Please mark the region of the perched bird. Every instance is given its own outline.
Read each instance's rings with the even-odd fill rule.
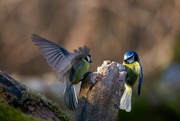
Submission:
[[[131,104],[132,90],[133,86],[138,79],[138,95],[140,95],[141,91],[142,84],[143,78],[143,73],[142,66],[141,66],[139,58],[137,53],[133,51],[127,51],[124,55],[123,65],[125,66],[127,73],[127,75],[125,83],[125,90],[121,98],[120,103],[120,109],[127,111],[125,112],[130,112],[131,110]]]
[[[74,84],[78,84],[83,77],[86,72],[88,72],[89,68],[89,63],[91,63],[90,49],[89,48],[85,46],[83,47],[79,47],[78,50],[74,50],[74,54],[69,52],[65,49],[56,44],[45,39],[35,34],[33,34],[31,38],[35,45],[39,46],[39,48],[42,53],[49,64],[54,70],[56,70],[58,76],[60,81],[62,82],[66,82],[66,86],[64,92],[64,97],[65,105],[71,110],[76,110],[78,103],[78,102],[74,86]]]

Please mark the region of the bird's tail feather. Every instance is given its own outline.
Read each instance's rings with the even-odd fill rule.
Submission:
[[[68,109],[72,110],[76,110],[78,105],[78,102],[76,94],[74,85],[70,82],[66,81],[67,82],[66,85],[64,92],[64,97],[65,105],[66,105]]]
[[[125,84],[125,90],[121,98],[120,103],[120,109],[127,111],[125,112],[130,112],[131,110],[131,103],[132,91],[132,87],[129,86]]]

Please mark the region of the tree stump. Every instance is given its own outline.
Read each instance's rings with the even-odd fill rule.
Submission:
[[[116,121],[118,116],[118,112],[119,108],[120,100],[124,90],[124,84],[126,77],[127,72],[125,71],[125,67],[119,63],[107,61],[104,61],[102,65],[100,65],[102,66],[97,68],[97,72],[91,73],[88,74],[83,80],[81,85],[81,89],[79,94],[79,98],[78,107],[76,114],[76,120],[79,121]]]

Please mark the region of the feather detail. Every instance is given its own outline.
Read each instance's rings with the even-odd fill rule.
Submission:
[[[35,45],[39,46],[39,50],[41,51],[44,56],[44,57],[49,64],[53,69],[57,71],[57,76],[60,81],[63,82],[67,80],[69,75],[68,76],[69,70],[70,70],[72,66],[71,67],[71,63],[72,59],[76,56],[74,54],[70,53],[65,49],[54,43],[35,34],[33,34],[31,38],[32,38],[32,40],[35,44]]]
[[[76,110],[78,106],[78,102],[77,97],[75,90],[75,88],[73,84],[67,81],[66,82],[66,86],[64,92],[64,98],[65,104],[68,108],[68,109],[72,110]]]
[[[56,70],[59,70],[61,63],[63,62],[66,57],[67,59],[70,54],[67,50],[52,42],[50,42],[50,41],[43,38],[35,34],[33,34],[31,38],[32,38],[32,40],[35,44],[35,45],[39,46],[39,50],[41,51],[44,56],[44,57],[52,68]]]
[[[121,98],[120,103],[120,107],[119,108],[126,111],[126,112],[130,112],[131,110],[131,103],[132,91],[132,87],[129,86],[125,84],[125,90]]]
[[[90,51],[90,49],[86,46],[82,46],[84,47],[79,47],[78,50],[74,50],[75,57],[74,60],[79,59],[81,59],[89,55]]]
[[[89,55],[90,51],[90,49],[86,46],[82,47],[79,47],[78,50],[74,50],[74,53],[73,53],[64,60],[62,64],[67,66],[63,66],[66,68],[59,68],[58,73],[58,74],[60,78],[58,79],[63,80],[69,80],[69,77],[71,70],[73,67],[73,65],[75,65],[83,58],[84,58]],[[68,76],[66,76],[67,74]],[[62,75],[64,76],[61,76]]]

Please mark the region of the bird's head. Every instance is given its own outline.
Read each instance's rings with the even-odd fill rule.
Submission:
[[[89,55],[84,58],[87,62],[92,63],[91,56],[92,55]]]
[[[128,64],[132,63],[136,61],[139,62],[139,58],[138,54],[134,51],[127,51],[124,55],[124,60],[123,61],[127,64]]]

